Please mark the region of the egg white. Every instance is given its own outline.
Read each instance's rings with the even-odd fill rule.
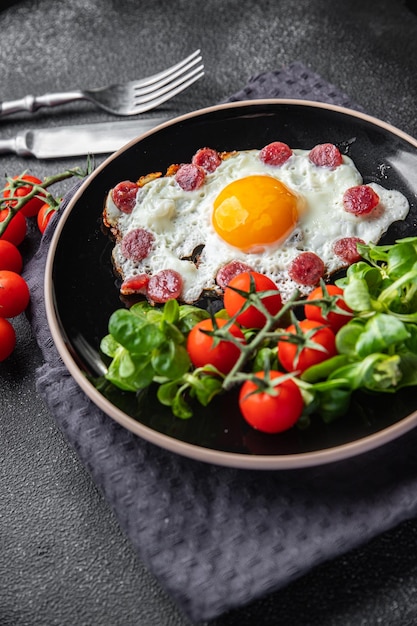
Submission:
[[[314,251],[323,261],[329,274],[343,267],[344,263],[332,250],[333,243],[343,237],[359,237],[367,243],[377,243],[393,221],[405,219],[409,210],[408,200],[398,191],[385,189],[374,183],[369,184],[380,197],[380,204],[368,216],[358,217],[346,212],[342,204],[343,193],[347,188],[362,184],[363,180],[352,159],[343,155],[343,163],[335,169],[316,166],[308,160],[308,150],[294,150],[292,156],[280,167],[264,164],[259,158],[259,149],[234,153],[223,161],[215,171],[206,175],[205,183],[198,190],[183,191],[172,176],[159,178],[147,183],[138,192],[136,204],[131,214],[121,213],[115,206],[109,193],[105,209],[107,221],[117,230],[119,240],[113,251],[114,262],[124,279],[140,273],[152,274],[164,269],[174,269],[182,275],[184,285],[181,299],[185,302],[195,302],[204,290],[217,289],[215,278],[219,269],[234,259],[240,260],[274,280],[280,288],[284,302],[297,289],[305,294],[312,289],[295,283],[288,277],[288,268],[292,260],[302,251]],[[235,180],[254,175],[268,175],[280,180],[292,191],[304,200],[305,208],[293,233],[281,245],[271,245],[256,253],[246,253],[222,240],[213,227],[211,220],[214,200],[224,187]],[[120,239],[130,231],[137,228],[144,228],[153,233],[154,243],[151,253],[140,263],[125,258],[121,252]],[[197,265],[187,259],[201,243],[204,247]]]

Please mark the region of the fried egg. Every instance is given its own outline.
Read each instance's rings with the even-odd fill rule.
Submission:
[[[313,287],[295,283],[288,275],[289,264],[303,251],[313,252],[322,259],[328,276],[347,264],[333,252],[333,242],[346,237],[358,237],[367,243],[377,243],[393,222],[405,219],[409,210],[408,200],[398,191],[386,189],[375,183],[369,184],[379,196],[379,205],[368,214],[357,217],[343,208],[343,195],[346,189],[363,184],[362,177],[351,158],[343,154],[341,164],[334,168],[315,165],[308,157],[310,150],[294,149],[290,157],[280,166],[270,165],[260,160],[260,149],[234,152],[224,158],[214,171],[206,172],[203,185],[190,191],[184,190],[173,176],[164,176],[151,180],[138,189],[135,205],[131,213],[121,212],[115,205],[110,191],[105,206],[105,221],[117,235],[112,260],[124,280],[139,274],[152,275],[164,269],[176,270],[184,280],[180,300],[191,303],[197,301],[204,290],[220,291],[216,281],[217,271],[232,261],[240,261],[271,278],[277,285],[285,302],[297,288],[305,296]],[[149,253],[139,261],[126,258],[122,245],[123,238],[133,229],[144,229],[153,235]],[[197,262],[192,258],[196,249],[202,249]]]

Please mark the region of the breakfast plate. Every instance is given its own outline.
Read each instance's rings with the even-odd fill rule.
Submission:
[[[244,422],[237,409],[236,394],[232,391],[216,399],[206,408],[198,408],[191,419],[177,419],[150,394],[139,402],[134,393],[121,391],[103,380],[107,362],[100,350],[100,341],[107,334],[110,315],[124,305],[119,296],[119,280],[114,271],[111,258],[113,243],[102,227],[102,211],[108,191],[122,180],[135,180],[149,172],[165,171],[171,163],[186,163],[199,148],[209,146],[219,151],[244,150],[261,147],[278,139],[295,148],[308,149],[320,143],[331,142],[348,151],[366,183],[376,183],[388,189],[396,189],[405,195],[411,207],[406,220],[392,224],[382,241],[389,242],[415,234],[417,214],[417,141],[403,132],[374,118],[352,110],[315,102],[294,100],[254,100],[210,107],[168,121],[131,142],[111,156],[88,177],[74,195],[59,221],[49,250],[45,281],[45,297],[49,326],[58,351],[69,371],[89,398],[111,418],[140,437],[170,451],[201,461],[241,468],[264,469],[289,469],[329,463],[363,453],[405,434],[417,425],[417,397],[414,388],[404,389],[395,394],[370,395],[365,393],[356,395],[347,415],[329,424],[318,420],[305,430],[294,428],[280,435],[267,435],[253,429]]]

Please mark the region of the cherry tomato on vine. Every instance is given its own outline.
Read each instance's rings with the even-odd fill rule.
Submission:
[[[329,327],[325,327],[318,322],[310,320],[303,320],[297,323],[301,332],[299,334],[295,325],[289,326],[284,333],[282,338],[278,340],[278,359],[284,369],[290,372],[297,372],[301,373],[310,367],[330,358],[336,354],[335,339],[335,334]],[[292,335],[300,337],[300,343],[292,343],[284,337]]]
[[[277,287],[273,281],[265,275],[253,271],[251,272],[243,272],[234,277],[225,288],[224,297],[224,306],[229,316],[235,316],[245,303],[246,298],[233,290],[233,288],[246,292],[250,292],[251,276],[257,293],[268,290],[273,290],[277,293],[267,297],[261,298],[263,304],[268,311],[273,315],[277,314],[280,310],[282,306],[282,302],[280,294]],[[237,316],[236,321],[242,326],[246,328],[262,328],[265,324],[266,316],[252,304],[249,308]]]
[[[199,367],[210,364],[217,368],[221,373],[226,374],[232,369],[239,357],[241,352],[238,346],[234,345],[231,341],[221,340],[214,346],[215,339],[211,336],[201,331],[213,331],[213,321],[209,318],[196,324],[191,330],[187,339],[187,351],[194,366]],[[244,335],[238,326],[234,324],[230,328],[230,334],[244,342]],[[227,322],[227,320],[221,319],[216,319],[217,327],[222,328]]]
[[[23,312],[28,305],[30,297],[29,287],[23,277],[16,273],[8,270],[0,271],[0,318],[11,318],[16,316]]]
[[[14,349],[16,344],[16,334],[14,328],[10,322],[6,319],[0,318],[0,362],[4,361],[4,360],[10,356]]]
[[[23,261],[22,256],[20,252],[16,246],[12,243],[6,240],[0,239],[0,270],[7,270],[15,272],[20,274],[23,266]]]
[[[239,408],[245,420],[254,428],[260,431],[271,434],[282,432],[291,428],[301,416],[304,404],[300,390],[293,380],[287,379],[270,389],[263,390],[257,383],[251,380],[245,381],[241,388],[239,395]],[[271,381],[283,376],[279,371],[269,371],[269,377]],[[260,379],[265,379],[265,372],[257,372],[256,377]]]
[[[6,240],[11,242],[16,246],[20,245],[24,239],[26,235],[27,230],[27,226],[25,217],[19,211],[12,219],[9,223],[4,233],[0,237],[1,240]],[[0,210],[0,223],[6,220],[8,213],[8,209]]]
[[[351,310],[345,302],[343,298],[343,289],[335,285],[326,285],[324,294],[322,287],[318,287],[311,292],[307,298],[304,310],[305,318],[328,325],[335,333],[345,324],[350,320],[353,314]],[[324,306],[309,304],[309,301],[324,299]],[[347,313],[338,312],[337,309],[341,309]]]
[[[48,203],[44,203],[41,207],[38,213],[37,218],[37,224],[39,229],[42,234],[44,233],[49,222],[52,217],[55,213],[55,211]]]
[[[24,205],[20,211],[25,217],[31,217],[36,216],[44,202],[42,198],[33,197]],[[16,188],[13,193],[14,197],[20,198],[29,194],[33,190],[33,185],[30,184],[22,186]],[[25,174],[20,177],[18,176],[14,177],[14,180],[20,178],[30,183],[38,185],[42,184],[42,182],[39,178],[26,174]],[[5,188],[4,193],[4,197],[10,197],[10,188]],[[15,205],[17,201],[15,200],[10,202],[11,206]]]

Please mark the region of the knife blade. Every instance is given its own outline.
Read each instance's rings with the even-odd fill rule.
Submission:
[[[14,137],[7,139],[0,139],[0,154],[13,153],[23,157],[34,157],[38,159],[43,159],[111,153],[117,150],[130,141],[166,121],[169,118],[155,117],[147,119],[142,118],[131,121],[116,121],[57,127],[33,129],[18,132]]]

